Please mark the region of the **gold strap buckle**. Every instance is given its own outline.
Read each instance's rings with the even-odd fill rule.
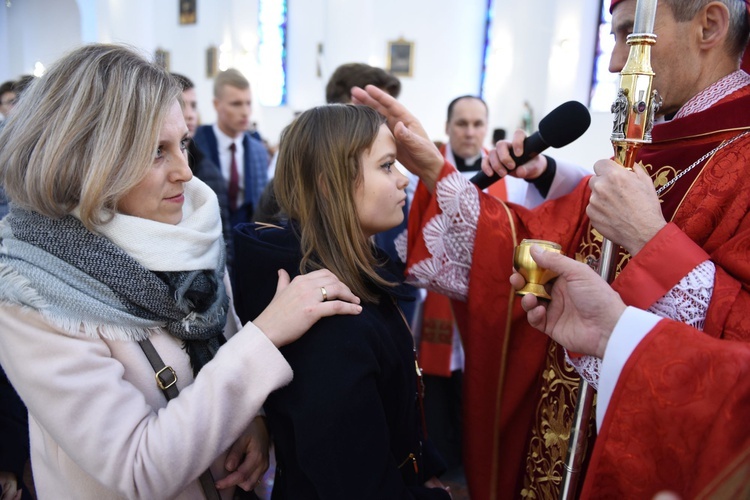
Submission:
[[[163,391],[173,386],[177,381],[177,376],[175,370],[170,366],[164,366],[162,369],[155,373],[155,377],[158,387]],[[162,380],[162,374],[166,375]]]

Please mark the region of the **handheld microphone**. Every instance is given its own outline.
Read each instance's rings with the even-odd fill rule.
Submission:
[[[524,150],[522,156],[516,157],[511,149],[510,154],[517,166],[524,164],[549,147],[559,148],[569,144],[583,135],[590,125],[591,119],[588,109],[578,101],[568,101],[555,108],[540,121],[538,131],[525,138],[523,145]],[[486,188],[501,178],[496,172],[489,176],[480,171],[469,180],[481,189]]]

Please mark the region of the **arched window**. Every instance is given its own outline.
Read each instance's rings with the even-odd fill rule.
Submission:
[[[265,106],[280,106],[286,104],[287,90],[286,57],[287,13],[287,0],[259,0],[258,33],[258,61],[259,71],[263,78],[258,81],[257,95],[261,104]]]
[[[487,0],[487,6],[485,22],[485,26],[482,68],[481,73],[479,95],[484,99],[485,89],[485,79],[487,70],[488,60],[490,55],[491,39],[491,32],[493,24],[493,14],[494,10],[493,8],[494,0]]]

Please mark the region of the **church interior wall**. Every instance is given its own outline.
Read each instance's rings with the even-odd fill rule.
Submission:
[[[401,100],[419,117],[433,140],[443,140],[447,104],[458,95],[480,93],[484,52],[487,0],[417,0],[293,0],[288,2],[287,39],[287,104],[273,108],[254,102],[254,118],[262,135],[274,144],[294,113],[324,103],[325,84],[332,71],[341,63],[358,61],[382,67],[386,66],[388,41],[403,39],[414,43],[413,75],[402,77]],[[178,21],[179,2],[140,0],[13,0],[0,7],[0,82],[33,71],[37,60],[46,66],[78,44],[95,41],[129,43],[151,57],[157,48],[169,52],[170,70],[182,73],[195,80],[202,122],[211,123],[215,118],[212,102],[212,79],[206,75],[206,48],[216,46],[223,64],[240,68],[256,87],[262,76],[257,67],[258,23],[258,0],[196,0],[196,24],[181,25]],[[588,104],[600,0],[529,0],[522,2],[495,0],[485,82],[485,97],[490,109],[490,128],[505,128],[510,134],[519,125],[524,101],[531,103],[536,121],[562,102],[575,99]],[[552,153],[557,157],[590,167],[596,159],[612,155],[609,134],[612,119],[609,113],[594,113],[591,129],[575,143]]]

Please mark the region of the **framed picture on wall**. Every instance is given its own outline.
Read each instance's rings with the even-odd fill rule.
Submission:
[[[155,63],[163,68],[168,71],[170,70],[170,55],[168,51],[161,49],[157,49],[155,52],[154,59]]]
[[[179,0],[179,22],[181,25],[190,24],[195,24],[197,20],[196,11],[196,4],[197,0]]]
[[[217,74],[218,70],[218,52],[216,46],[209,46],[206,51],[206,78],[213,78]]]
[[[388,42],[388,47],[387,70],[395,76],[402,76],[411,77],[413,72],[414,46],[414,42],[410,42],[403,39],[399,39],[395,41]]]

